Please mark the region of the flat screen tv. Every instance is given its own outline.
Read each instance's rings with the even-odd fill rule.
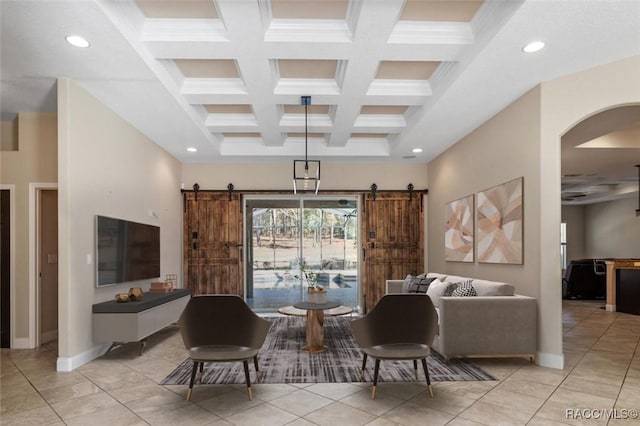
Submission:
[[[104,216],[96,216],[96,286],[103,286],[132,281],[157,278],[160,276],[160,227]]]

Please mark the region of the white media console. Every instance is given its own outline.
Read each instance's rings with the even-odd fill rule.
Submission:
[[[190,291],[186,289],[177,289],[169,293],[144,293],[142,301],[119,303],[114,300],[93,305],[93,336],[95,342],[113,343],[107,352],[116,346],[129,342],[141,342],[140,355],[143,351],[146,343],[146,337],[173,323],[177,322],[191,296]]]

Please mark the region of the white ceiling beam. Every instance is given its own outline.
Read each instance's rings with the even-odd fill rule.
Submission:
[[[142,42],[228,42],[229,38],[223,23],[217,19],[148,19],[144,21],[140,36]]]
[[[350,20],[354,34],[353,39],[353,46],[354,52],[362,52],[362,55],[354,55],[347,65],[343,75],[342,94],[343,99],[348,100],[337,105],[334,123],[335,129],[332,133],[328,142],[329,147],[342,147],[346,149],[348,139],[353,131],[353,126],[360,113],[361,105],[366,103],[365,99],[371,83],[375,78],[379,64],[382,59],[380,46],[384,46],[393,30],[404,6],[404,0],[390,0],[382,2],[360,2],[358,10],[354,8],[351,12]]]
[[[352,43],[352,37],[351,31],[344,20],[296,19],[272,19],[264,38],[264,42],[282,42],[287,43],[293,40],[300,42],[321,43]]]

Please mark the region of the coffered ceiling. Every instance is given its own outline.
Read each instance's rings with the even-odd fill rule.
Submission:
[[[0,1],[2,26],[2,117],[22,111],[55,110],[55,78],[66,77],[74,80],[182,162],[287,162],[304,154],[304,107],[300,105],[300,95],[312,96],[308,125],[309,156],[324,161],[427,162],[540,82],[640,53],[640,2],[629,0],[600,1],[518,0],[116,0],[19,1]],[[79,33],[92,44],[88,49],[77,49],[64,42],[64,36]],[[520,50],[527,42],[540,39],[547,43],[545,50],[527,55]]]

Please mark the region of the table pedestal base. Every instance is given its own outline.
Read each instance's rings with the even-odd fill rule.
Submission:
[[[327,347],[324,343],[324,329],[323,325],[324,321],[324,311],[321,309],[311,309],[307,310],[306,319],[307,319],[306,330],[306,346],[302,349],[309,352],[319,352],[326,351]]]

